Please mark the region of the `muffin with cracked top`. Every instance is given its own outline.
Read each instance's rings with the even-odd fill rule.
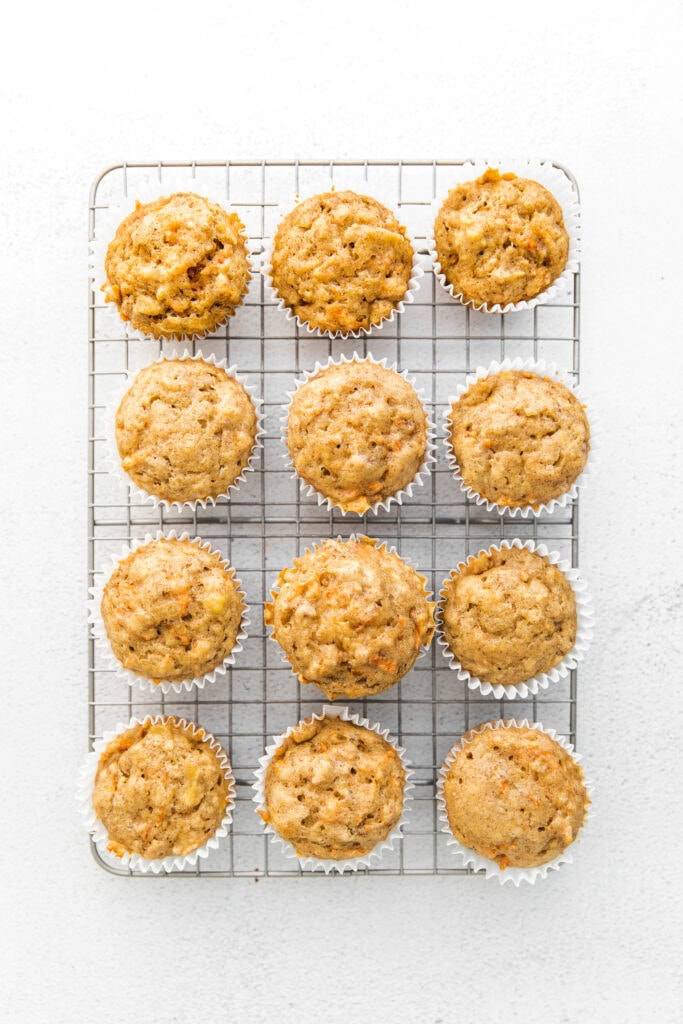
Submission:
[[[403,227],[391,211],[373,198],[347,190],[321,193],[301,202],[283,218],[276,231],[273,244],[270,273],[273,287],[278,295],[300,320],[311,328],[330,333],[366,330],[390,316],[408,290],[412,272],[413,248]]]
[[[295,559],[293,567],[283,569],[278,578],[272,601],[265,605],[264,621],[273,627],[273,639],[278,642],[301,682],[317,685],[331,701],[339,698],[356,699],[380,693],[394,685],[412,668],[422,648],[430,643],[434,631],[433,608],[426,592],[426,580],[396,554],[367,537],[362,536],[351,540],[324,540],[320,546]]]
[[[244,226],[237,215],[195,193],[176,193],[144,204],[137,202],[134,210],[120,224],[107,250],[105,261],[106,282],[102,287],[106,301],[115,303],[122,319],[144,334],[160,339],[209,333],[232,316],[246,294],[250,273]]]
[[[565,227],[562,208],[553,195],[539,182],[490,169],[477,179],[460,184],[450,191],[438,212],[434,225],[436,256],[446,280],[457,296],[476,305],[506,305],[530,300],[542,293],[563,273],[569,257],[569,236]]]

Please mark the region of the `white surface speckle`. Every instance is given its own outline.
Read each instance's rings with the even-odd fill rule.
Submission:
[[[594,3],[471,6],[349,3],[330,9],[318,3],[124,3],[15,6],[0,73],[3,149],[0,165],[0,235],[3,539],[0,550],[5,727],[1,750],[2,1020],[8,1024],[226,1022],[446,1024],[498,1020],[528,1024],[675,1024],[681,1006],[679,845],[683,561],[679,540],[683,493],[681,389],[679,174],[681,5],[669,2],[613,13]],[[601,465],[581,502],[581,564],[596,606],[596,638],[580,673],[578,744],[596,784],[595,821],[573,864],[533,888],[512,889],[476,879],[315,878],[304,880],[119,880],[96,868],[79,824],[73,794],[86,736],[86,198],[96,172],[123,159],[258,157],[486,155],[490,151],[552,156],[570,166],[580,183],[583,207],[582,375],[601,422]]]

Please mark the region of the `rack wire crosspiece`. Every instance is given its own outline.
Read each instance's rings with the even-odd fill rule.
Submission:
[[[476,313],[454,302],[435,280],[428,261],[416,299],[393,324],[362,340],[321,341],[292,325],[265,295],[263,276],[254,274],[245,303],[222,330],[196,344],[163,343],[163,352],[201,351],[236,365],[264,398],[265,432],[261,462],[229,500],[195,512],[169,511],[131,502],[127,488],[107,470],[105,444],[107,406],[127,371],[142,367],[161,354],[162,344],[129,336],[118,316],[92,284],[89,289],[89,584],[96,569],[133,540],[160,529],[186,531],[210,541],[233,563],[246,591],[252,623],[242,654],[225,677],[199,692],[155,696],[130,688],[100,661],[92,638],[89,643],[89,742],[133,715],[174,712],[201,723],[221,741],[230,754],[238,787],[232,830],[219,848],[193,870],[168,877],[205,876],[250,877],[302,875],[297,865],[269,843],[252,803],[253,773],[268,741],[325,702],[318,690],[298,683],[264,628],[262,610],[280,569],[321,538],[362,532],[388,542],[427,575],[434,595],[458,562],[493,543],[518,537],[543,543],[578,565],[578,500],[539,519],[521,520],[489,513],[467,501],[450,473],[443,442],[442,411],[459,383],[479,366],[508,357],[541,358],[565,368],[579,381],[580,271],[574,272],[570,291],[528,311],[500,315]],[[302,495],[282,460],[281,408],[295,379],[317,362],[355,351],[394,363],[414,376],[438,431],[438,460],[429,479],[402,504],[376,516],[343,516]],[[279,218],[294,200],[334,185],[375,194],[396,209],[415,245],[426,256],[431,202],[446,193],[454,170],[466,161],[300,161],[128,162],[105,170],[92,186],[89,211],[90,241],[109,209],[156,185],[160,194],[193,190],[235,208],[245,224],[254,256],[259,257]],[[392,875],[466,875],[440,832],[435,795],[436,775],[447,752],[463,731],[490,718],[513,717],[537,720],[576,742],[577,671],[527,701],[484,698],[458,681],[435,643],[398,686],[373,699],[349,703],[351,708],[397,735],[416,771],[413,806],[403,842],[366,873]],[[93,847],[94,856],[109,872],[136,875]],[[575,188],[571,173],[556,163]]]

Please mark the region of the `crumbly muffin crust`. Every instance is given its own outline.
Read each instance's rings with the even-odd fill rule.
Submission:
[[[334,717],[300,725],[280,746],[269,763],[265,779],[265,810],[260,813],[280,836],[292,844],[298,855],[340,860],[364,856],[386,838],[401,818],[406,773],[396,750],[382,737],[367,728]]]
[[[93,792],[93,808],[109,834],[108,849],[117,856],[136,854],[148,859],[186,855],[203,845],[215,834],[225,814],[229,796],[228,783],[217,754],[206,740],[204,730],[198,730],[193,736],[172,717],[161,723],[147,722],[133,726],[110,742],[100,757]]]
[[[105,262],[106,282],[103,288],[105,299],[117,305],[121,318],[143,333],[159,338],[210,332],[232,315],[244,296],[250,276],[248,255],[244,228],[238,216],[193,193],[176,193],[145,204],[136,203],[136,209],[123,220],[108,248]]]
[[[422,646],[430,643],[434,631],[433,604],[427,600],[426,579],[405,563],[397,554],[378,547],[371,538],[361,537],[354,541],[326,540],[317,548],[296,559],[293,567],[282,570],[278,578],[272,601],[265,604],[264,622],[273,626],[273,637],[281,646],[300,681],[317,685],[330,700],[371,696],[392,686],[412,668]]]
[[[254,404],[242,384],[218,367],[203,360],[173,359],[153,363],[141,370],[124,396],[117,410],[115,424],[117,445],[123,469],[142,490],[168,502],[182,502],[209,499],[225,493],[247,466],[256,439],[257,419]]]
[[[545,557],[536,552],[514,547],[479,553],[452,574],[444,587],[444,596],[440,604],[444,637],[457,660],[471,675],[494,684],[516,684],[548,671],[561,662],[575,644],[577,625],[576,601],[571,585],[563,573]]]
[[[569,237],[564,225],[562,210],[554,196],[538,182],[491,169],[479,178],[459,185],[450,191],[436,218],[434,234],[438,259],[445,277],[456,293],[461,293],[465,301],[501,305],[529,300],[546,290],[563,272],[569,256]]]
[[[451,444],[465,484],[483,497],[502,506],[518,507],[542,505],[568,491],[584,469],[590,448],[590,427],[582,404],[573,392],[562,383],[527,371],[509,370],[478,379],[452,406],[449,415]]]
[[[102,618],[114,654],[125,668],[157,682],[198,678],[214,669],[228,657],[235,645],[244,609],[243,601],[233,577],[223,566],[219,552],[211,553],[188,540],[162,538],[139,547],[120,562],[105,585],[101,603]]]
[[[444,780],[444,795],[449,824],[454,837],[465,846],[505,868],[509,866],[523,868],[541,865],[559,856],[575,839],[584,821],[590,801],[584,783],[583,771],[561,745],[543,732],[523,726],[491,729],[472,735],[453,761]]]
[[[425,459],[427,451],[427,415],[414,388],[398,373],[378,364],[362,361],[327,366],[316,373],[294,393],[288,417],[287,443],[297,474],[320,493],[344,510],[361,513],[404,488],[412,481]]]
[[[302,202],[285,216],[275,232],[271,264],[273,285],[279,295],[301,320],[322,331],[345,332],[366,329],[388,317],[407,291],[412,271],[413,248],[403,227],[391,211],[372,198],[349,191],[320,193]]]

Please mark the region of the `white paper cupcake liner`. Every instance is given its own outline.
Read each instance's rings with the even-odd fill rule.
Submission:
[[[415,571],[424,583],[424,591],[427,602],[431,602],[433,595],[427,586],[428,580],[419,570],[417,564],[401,555],[395,547],[377,539],[366,537],[365,539],[370,540],[378,550],[385,550],[396,555],[407,566]],[[281,653],[281,662],[290,667],[292,674],[298,679],[299,675],[291,665],[282,648],[275,637],[272,627],[268,627],[270,640],[277,645]],[[432,642],[428,645],[421,645],[417,656],[411,668],[428,653]],[[361,540],[365,535],[354,533],[345,539],[339,534],[335,539],[340,542]],[[324,541],[317,544],[313,544],[305,549],[304,554],[305,555],[322,548]],[[275,582],[270,591],[271,596],[274,600],[280,589]],[[301,685],[317,685],[314,681]],[[393,685],[398,685],[400,679]],[[297,559],[304,556],[300,554]],[[280,574],[278,571],[278,579]]]
[[[506,513],[512,517],[537,518],[542,514],[567,505],[576,498],[580,488],[586,486],[589,476],[594,470],[596,449],[596,419],[591,408],[589,419],[590,445],[586,463],[581,473],[568,490],[558,497],[538,506],[503,506],[486,498],[464,483],[451,440],[450,413],[452,407],[473,384],[480,379],[510,370],[527,371],[563,384],[586,406],[582,389],[573,383],[571,375],[554,364],[548,364],[543,360],[525,359],[518,357],[514,359],[507,358],[501,362],[493,361],[487,368],[480,367],[459,386],[456,395],[449,396],[444,414],[445,442],[450,468],[463,493],[478,505],[486,507],[487,511],[496,511],[502,515]]]
[[[174,715],[149,715],[142,719],[131,718],[128,724],[119,723],[114,730],[105,732],[100,740],[96,741],[79,773],[77,793],[77,803],[81,817],[100,854],[108,855],[109,835],[104,825],[97,816],[92,801],[95,779],[101,755],[112,740],[140,723],[162,724],[171,719],[192,736],[204,732],[204,739],[216,754],[222,771],[228,783],[228,800],[224,816],[218,829],[205,844],[188,854],[154,859],[147,859],[138,854],[125,854],[116,860],[122,866],[145,873],[159,874],[163,872],[180,871],[187,867],[195,867],[198,859],[206,859],[211,851],[220,845],[220,840],[227,835],[235,802],[235,781],[228,755],[214,736],[197,724]]]
[[[265,242],[260,264],[260,271],[265,279],[266,291],[269,297],[285,315],[287,321],[296,323],[299,329],[314,337],[321,338],[346,340],[350,338],[357,339],[377,333],[390,324],[403,312],[406,306],[413,303],[420,284],[420,280],[424,275],[424,259],[418,252],[413,239],[407,236],[413,248],[412,270],[407,289],[402,299],[394,307],[389,316],[383,318],[379,323],[353,331],[323,331],[298,317],[280,296],[273,282],[272,267],[273,238]],[[372,191],[349,184],[348,189],[358,194],[368,196],[394,212],[392,202],[382,197],[374,188]],[[281,219],[309,196],[294,196],[289,203],[281,202]],[[331,181],[310,195],[315,195],[332,191],[347,191],[347,186]],[[395,214],[400,223],[400,215]]]
[[[479,312],[490,313],[504,313],[525,310],[550,301],[556,296],[565,293],[571,288],[572,276],[579,266],[581,256],[580,209],[578,195],[568,175],[551,161],[526,158],[496,160],[471,160],[453,169],[447,192],[432,203],[428,230],[427,246],[433,261],[434,275],[446,292],[463,305]],[[569,238],[569,253],[567,263],[561,275],[546,289],[531,299],[515,303],[497,304],[478,303],[474,300],[465,298],[461,292],[456,293],[445,277],[438,259],[434,237],[434,222],[450,190],[463,183],[477,179],[489,169],[496,169],[502,173],[513,172],[518,177],[536,181],[551,192],[562,208],[564,222]]]
[[[105,413],[105,437],[107,468],[128,487],[131,500],[141,504],[151,504],[155,509],[174,510],[195,510],[217,505],[220,499],[230,500],[232,491],[237,491],[246,478],[245,474],[253,471],[263,446],[262,439],[265,432],[263,425],[263,399],[256,397],[256,387],[248,383],[248,378],[238,373],[235,365],[228,367],[226,360],[217,360],[212,354],[204,356],[200,349],[194,356],[188,349],[178,354],[163,354],[152,363],[180,360],[203,361],[225,371],[228,376],[240,383],[251,399],[256,416],[256,433],[248,462],[240,474],[226,490],[218,495],[192,501],[169,501],[157,497],[139,487],[123,469],[116,440],[115,419],[118,408],[124,396],[144,367],[134,371],[127,371],[124,381],[109,400]]]
[[[431,473],[431,467],[436,461],[435,425],[425,409],[427,417],[427,442],[424,461],[410,483],[395,493],[375,503],[363,513],[343,509],[330,498],[322,494],[300,477],[296,470],[288,448],[287,440],[288,432],[287,425],[293,397],[298,390],[319,372],[347,363],[371,363],[393,371],[403,378],[412,386],[424,408],[423,390],[417,388],[414,379],[408,376],[408,372],[404,370],[399,372],[395,363],[388,367],[386,359],[376,360],[371,354],[363,358],[356,351],[351,358],[341,355],[337,361],[330,357],[324,365],[316,361],[313,371],[304,371],[304,376],[295,380],[294,392],[287,392],[289,400],[283,407],[285,414],[281,419],[283,440],[285,445],[283,456],[287,466],[293,470],[291,477],[299,479],[301,492],[310,497],[316,497],[319,506],[324,506],[330,511],[336,509],[344,515],[358,515],[377,514],[380,509],[388,511],[392,502],[401,505],[405,496],[412,497],[414,487],[423,485],[423,478],[427,478]]]
[[[475,871],[485,871],[487,878],[496,878],[502,886],[509,882],[517,887],[523,882],[534,884],[538,878],[546,878],[550,871],[557,870],[561,865],[573,863],[573,849],[584,836],[588,820],[594,818],[590,803],[576,840],[556,858],[540,866],[528,868],[509,867],[502,869],[496,862],[482,856],[462,844],[453,836],[449,824],[444,793],[445,778],[456,755],[465,748],[473,736],[487,730],[521,727],[535,729],[544,733],[561,745],[578,764],[582,757],[574,752],[574,746],[553,730],[527,720],[501,719],[496,721],[483,723],[471,729],[458,740],[447,754],[437,778],[436,796],[439,812],[439,819],[442,823],[441,831],[449,836],[447,844],[462,861],[463,867],[470,867]],[[590,798],[593,790],[592,783],[584,776],[584,785]]]
[[[496,699],[535,696],[550,685],[567,676],[583,659],[592,641],[594,620],[593,605],[585,582],[574,568],[556,552],[550,552],[545,544],[537,544],[530,540],[515,539],[511,541],[505,540],[463,560],[446,580],[439,594],[436,617],[437,628],[436,640],[451,669],[457,672],[458,679],[466,682],[469,690],[478,690],[484,696],[492,695]],[[443,631],[443,602],[446,596],[446,585],[454,575],[462,570],[474,559],[482,555],[513,548],[522,549],[538,553],[559,569],[568,581],[575,597],[577,618],[577,632],[574,646],[560,662],[546,673],[542,673],[516,684],[495,684],[471,675],[453,654]]]
[[[102,287],[107,281],[105,262],[108,247],[122,221],[135,210],[136,202],[146,204],[179,192],[192,192],[222,207],[226,212],[237,214],[242,225],[241,233],[247,250],[250,272],[243,292],[235,310],[243,303],[251,281],[258,272],[258,261],[250,251],[247,233],[238,210],[234,209],[223,194],[202,188],[200,192],[190,188],[175,188],[156,183],[143,185],[132,190],[128,196],[104,209],[98,209],[94,237],[89,246],[89,278],[96,296],[102,296]],[[212,330],[193,334],[166,335],[159,337],[136,330],[129,321],[120,319],[126,337],[161,343],[180,342],[191,343],[212,336],[232,318],[227,315]],[[106,304],[118,313],[118,306],[114,302]]]
[[[155,534],[146,534],[144,538],[136,539],[128,546],[123,547],[119,555],[111,555],[106,564],[94,573],[94,586],[89,588],[88,617],[96,647],[107,667],[111,669],[119,679],[131,686],[137,686],[144,691],[155,694],[181,693],[204,688],[207,683],[212,683],[225,674],[243,648],[242,642],[247,638],[247,628],[250,624],[246,599],[241,583],[229,561],[213,549],[210,543],[198,537],[193,538],[186,532],[179,535],[173,530],[167,533],[160,530]],[[211,554],[218,554],[220,558],[219,564],[229,573],[235,584],[242,603],[242,616],[234,647],[227,658],[210,672],[196,678],[181,680],[162,680],[157,683],[149,678],[124,668],[116,656],[111,646],[101,614],[101,604],[104,587],[120,562],[137,549],[158,539],[188,541]]]
[[[397,751],[405,773],[405,781],[402,815],[385,840],[379,843],[368,853],[360,857],[341,860],[316,858],[311,856],[300,857],[291,843],[281,837],[270,824],[264,824],[264,833],[271,836],[271,844],[280,844],[287,858],[297,858],[300,869],[315,871],[319,869],[328,874],[335,871],[341,874],[377,865],[386,851],[393,850],[396,843],[403,838],[403,829],[407,821],[406,809],[412,798],[410,791],[415,787],[410,780],[413,774],[410,763],[405,756],[405,748],[399,745],[397,739],[379,725],[351,712],[348,707],[323,705],[321,711],[291,726],[282,734],[274,738],[273,743],[266,747],[266,753],[259,760],[260,767],[255,772],[256,780],[252,786],[256,794],[253,798],[257,813],[266,812],[265,787],[266,772],[274,754],[288,737],[297,729],[306,724],[326,718],[339,718],[370,730],[382,737]]]

